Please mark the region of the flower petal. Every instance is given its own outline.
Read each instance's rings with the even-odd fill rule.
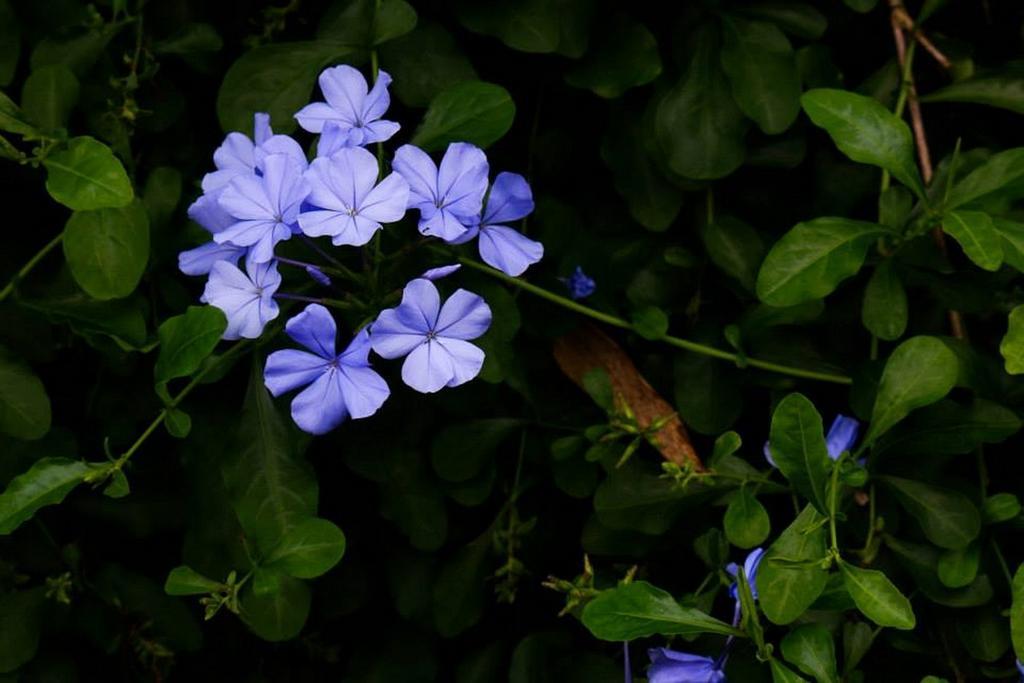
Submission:
[[[485,354],[482,349],[466,341],[448,338],[437,339],[435,343],[446,351],[451,358],[452,370],[452,378],[446,383],[446,387],[456,387],[473,379],[479,374],[485,359]]]
[[[410,387],[422,393],[433,393],[445,387],[453,378],[455,374],[452,354],[431,341],[417,346],[406,358],[402,368],[402,379]]]
[[[391,173],[365,195],[358,206],[359,214],[378,223],[389,223],[399,221],[405,214],[409,195],[409,186],[406,180],[398,173]]]
[[[263,179],[252,174],[251,176],[237,176],[218,196],[217,201],[222,209],[238,220],[269,220],[274,218],[275,208],[271,200],[267,195]]]
[[[544,248],[542,244],[527,237],[509,227],[498,225],[486,225],[480,229],[479,247],[480,255],[485,262],[511,276],[519,276],[531,265],[543,258]]]
[[[488,183],[488,164],[486,156],[480,148],[468,143],[451,143],[446,151],[438,170],[437,191],[443,202],[443,206],[456,215],[461,217],[480,215],[483,198],[486,192]]]
[[[219,244],[212,241],[192,249],[181,252],[178,257],[179,270],[185,274],[194,276],[208,274],[215,263],[221,261],[227,261],[234,264],[247,252],[246,248],[230,244]]]
[[[362,114],[367,96],[367,82],[363,75],[356,69],[347,65],[340,65],[324,70],[319,77],[319,85],[328,104],[335,110],[342,121],[350,125],[354,125],[361,122]]]
[[[376,81],[364,99],[361,118],[364,124],[377,120],[386,112],[390,104],[390,99],[388,88],[392,81],[391,77],[385,70],[378,70]]]
[[[339,122],[342,114],[324,102],[316,102],[307,105],[298,111],[294,116],[302,128],[307,131],[313,133],[321,133],[325,128],[325,124],[329,122]],[[350,126],[350,124],[345,127],[346,132]]]
[[[488,224],[500,224],[522,219],[534,210],[534,203],[530,186],[522,175],[513,173],[503,172],[497,175],[490,189],[483,215],[483,223]]]
[[[326,372],[328,368],[327,361],[317,355],[295,349],[285,349],[271,353],[267,358],[264,370],[264,383],[268,390],[276,397],[295,389],[309,384]]]
[[[223,209],[220,205],[215,194],[203,194],[192,203],[187,210],[187,214],[190,218],[212,234],[218,233],[236,222],[236,219]]]
[[[242,172],[251,172],[254,167],[254,142],[247,136],[238,132],[232,132],[227,135],[222,143],[215,151],[213,156],[215,165],[218,170],[232,170]]]
[[[256,146],[260,146],[273,135],[270,123],[270,114],[258,112],[254,114],[254,134],[253,139]]]
[[[437,210],[428,218],[426,212],[422,212],[418,226],[418,230],[422,235],[437,237],[449,242],[454,242],[468,231],[467,226],[463,224],[457,216],[450,212],[448,208],[444,207]]]
[[[408,328],[398,317],[395,309],[386,309],[380,313],[370,330],[370,339],[373,350],[379,355],[387,359],[399,358],[408,354],[426,341],[425,333]]]
[[[308,387],[297,395],[291,403],[291,413],[294,421],[304,432],[318,435],[327,433],[339,425],[348,414],[338,370],[334,367],[325,372]]]
[[[386,141],[393,137],[402,127],[396,122],[385,120],[376,120],[365,124],[362,129],[365,134],[361,144],[367,144]]]
[[[355,366],[341,365],[338,372],[339,376],[339,381],[348,411],[355,420],[371,416],[380,408],[390,395],[390,391],[386,382],[378,373],[368,366]]]
[[[491,310],[483,298],[478,295],[463,289],[459,289],[448,298],[441,310],[437,319],[436,332],[439,337],[465,340],[474,339],[485,333],[490,325],[492,317]]]
[[[395,152],[392,163],[393,170],[398,173],[406,180],[410,187],[409,208],[413,208],[416,204],[423,203],[435,204],[437,199],[437,186],[438,170],[432,159],[420,148],[408,144],[402,146]]]
[[[274,135],[269,138],[261,145],[256,148],[254,152],[255,167],[262,172],[265,167],[266,158],[271,155],[280,154],[287,157],[301,170],[305,170],[308,164],[305,153],[299,143],[289,136],[285,135]]]
[[[327,361],[332,361],[336,358],[335,347],[335,341],[337,334],[337,328],[334,319],[326,308],[319,304],[310,304],[301,312],[287,321],[285,328],[287,334],[298,343]]]
[[[433,281],[446,277],[461,269],[461,264],[457,263],[437,267],[429,269],[419,277]]]

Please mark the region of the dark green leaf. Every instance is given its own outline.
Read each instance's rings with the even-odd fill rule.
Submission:
[[[79,95],[79,81],[68,67],[59,64],[39,68],[28,77],[23,85],[21,106],[28,119],[44,130],[55,130],[66,126],[70,115],[77,103]]]
[[[583,611],[582,622],[597,639],[612,641],[625,641],[655,635],[694,635],[702,633],[729,634],[735,632],[730,626],[696,609],[682,606],[668,593],[644,581],[635,581],[603,592],[587,604]]]
[[[51,423],[51,405],[45,387],[31,369],[12,354],[5,347],[0,346],[0,432],[20,439],[31,440],[42,438],[49,430]]]
[[[639,117],[622,116],[613,119],[604,138],[601,149],[602,158],[613,174],[616,191],[627,201],[630,213],[635,220],[649,230],[658,231],[666,230],[678,216],[682,203],[682,194],[679,189],[667,181],[656,167],[646,147],[636,142],[644,133],[644,127]]]
[[[582,56],[587,46],[589,22],[593,6],[582,0],[497,0],[493,2],[481,3],[465,0],[457,5],[457,13],[462,24],[471,31],[495,37],[511,48],[530,53],[549,53],[554,52],[574,58]]]
[[[165,592],[169,595],[183,596],[188,595],[199,595],[217,592],[224,585],[206,577],[187,566],[179,566],[169,571],[164,587]]]
[[[806,679],[794,672],[776,659],[774,657],[769,661],[773,683],[806,683]]]
[[[920,197],[924,197],[924,187],[914,159],[913,142],[909,126],[873,98],[846,91],[831,89],[815,89],[804,94],[801,99],[804,109],[815,124],[827,131],[841,151],[854,161],[871,164],[887,170],[898,180]]]
[[[706,226],[702,232],[703,240],[709,256],[714,264],[727,274],[735,278],[748,290],[754,291],[758,270],[764,256],[764,244],[758,232],[748,224],[732,216],[721,216],[716,218],[714,223]]]
[[[292,639],[300,633],[308,617],[311,603],[311,591],[303,581],[282,575],[278,591],[259,596],[250,585],[243,589],[241,600],[241,616],[243,620],[256,635],[265,640],[274,642]]]
[[[1003,260],[1002,241],[999,234],[994,229],[992,220],[987,213],[977,211],[953,211],[944,216],[942,226],[944,232],[950,235],[960,244],[968,258],[984,270],[993,271],[998,270]]]
[[[1000,344],[999,350],[1004,359],[1006,372],[1013,375],[1024,374],[1024,303],[1015,307],[1008,316],[1008,329]]]
[[[148,216],[141,202],[136,201],[123,208],[109,208],[87,211],[77,211],[68,219],[64,232],[63,249],[70,269],[77,283],[92,297],[101,300],[123,298],[133,292],[145,271],[149,256],[150,241]]]
[[[515,106],[507,90],[500,86],[480,81],[466,81],[456,84],[440,93],[432,100],[423,120],[412,139],[412,143],[428,151],[443,150],[450,142],[468,142],[485,148],[505,135],[511,126],[515,115]]]
[[[898,346],[887,361],[880,381],[873,409],[870,428],[865,438],[865,442],[871,442],[905,417],[913,410],[933,403],[945,397],[956,383],[958,372],[958,361],[956,356],[945,344],[933,337],[919,336],[906,340]]]
[[[1024,75],[1019,67],[1013,66],[994,71],[983,72],[931,92],[920,98],[925,102],[964,102],[981,104],[1006,109],[1020,114],[1024,112]]]
[[[979,567],[980,555],[979,543],[972,543],[965,548],[954,550],[948,550],[940,556],[937,567],[938,576],[943,585],[952,588],[960,588],[970,585],[976,578]]]
[[[808,499],[822,514],[829,514],[826,492],[829,471],[831,464],[824,436],[821,417],[811,402],[803,394],[795,393],[789,395],[778,404],[772,417],[769,443],[772,456],[778,468],[798,492]]]
[[[809,504],[780,535],[768,549],[758,569],[757,582],[761,607],[768,619],[777,624],[788,624],[800,617],[818,598],[825,586],[828,574],[821,564],[826,555],[826,536],[825,519]]]
[[[719,64],[716,34],[709,28],[698,29],[694,39],[694,53],[683,76],[653,105],[653,130],[657,148],[664,157],[668,169],[682,177],[694,179],[716,179],[728,175],[741,165],[745,157],[744,134],[747,127],[741,112],[735,103]]]
[[[211,306],[198,307],[190,306],[184,314],[169,318],[160,325],[158,332],[160,342],[159,353],[154,370],[155,382],[166,382],[175,378],[188,376],[195,372],[206,358],[212,353],[223,333],[227,323],[225,315],[221,310]]]
[[[34,657],[38,649],[45,601],[45,589],[39,587],[27,590],[17,590],[0,596],[0,675],[14,671]]]
[[[644,25],[626,16],[618,16],[614,22],[614,31],[592,47],[585,57],[566,72],[566,82],[575,87],[589,89],[601,97],[614,98],[621,96],[628,89],[651,82],[661,74],[662,66],[655,37]]]
[[[292,115],[311,100],[310,95],[317,77],[324,67],[352,55],[354,48],[329,41],[310,41],[265,45],[252,49],[232,64],[225,75],[217,97],[217,115],[223,130],[248,132],[252,130],[254,112],[269,112],[276,133],[289,133],[296,125]]]
[[[643,338],[654,341],[659,340],[667,334],[669,325],[669,320],[667,315],[659,308],[655,306],[646,306],[634,311],[632,317],[633,329]]]
[[[877,238],[886,234],[887,229],[878,224],[835,217],[824,217],[797,224],[773,245],[760,268],[756,284],[758,298],[772,306],[789,306],[828,295],[845,279],[857,273],[863,264],[867,249]]]
[[[454,482],[466,481],[477,475],[494,456],[499,445],[521,427],[523,421],[509,418],[492,418],[472,421],[453,425],[440,432],[432,443],[431,456],[434,469],[441,478]]]
[[[914,629],[916,621],[910,602],[891,582],[883,572],[860,568],[840,560],[839,565],[845,587],[860,611],[878,625],[904,630]]]
[[[426,107],[441,91],[458,83],[477,79],[477,75],[471,63],[458,48],[451,34],[439,24],[431,22],[420,22],[413,31],[402,37],[384,44],[380,50],[381,62],[394,79],[390,89],[395,97],[405,105],[413,107]]]
[[[951,188],[944,207],[947,211],[985,198],[1024,177],[1024,148],[1014,148],[994,154]]]
[[[321,21],[317,31],[317,39],[334,42],[368,49],[407,34],[415,28],[417,23],[417,14],[411,5],[404,0],[353,0],[349,3],[334,3]]]
[[[1014,651],[1018,659],[1024,661],[1024,563],[1017,568],[1014,574],[1012,584],[1012,604],[1010,610],[1010,619],[1011,635]]]
[[[76,211],[124,207],[132,203],[133,193],[131,183],[123,166],[107,146],[91,137],[83,136],[70,139],[66,149],[49,155],[42,161],[48,172],[46,184],[47,190],[56,201]]]
[[[906,292],[900,279],[892,265],[892,261],[887,259],[878,265],[865,289],[862,310],[862,323],[874,336],[887,341],[893,341],[902,336],[906,328],[908,316],[908,305]]]
[[[5,87],[10,84],[17,68],[21,49],[21,30],[18,22],[9,0],[0,0],[0,87]]]
[[[81,461],[55,457],[46,457],[35,462],[29,470],[15,477],[0,495],[0,535],[9,534],[30,518],[43,507],[60,503],[70,491],[83,482],[85,478],[92,470],[87,464]]]
[[[752,21],[736,16],[725,14],[723,18],[724,45],[721,54],[722,66],[729,79],[734,97],[741,110],[756,122],[761,130],[768,134],[782,133],[794,122],[800,110],[800,82],[795,55],[788,40],[779,28],[768,22]]]
[[[486,595],[485,581],[489,570],[486,561],[491,545],[492,530],[488,530],[472,542],[460,549],[442,568],[434,585],[432,596],[433,620],[438,632],[444,637],[453,637],[462,633],[476,624],[482,616]]]
[[[1022,507],[1020,501],[1014,494],[1006,493],[998,493],[987,497],[983,504],[982,511],[984,522],[987,524],[993,524],[1008,521],[1018,516],[1021,512]]]
[[[920,525],[926,537],[937,546],[949,549],[963,549],[980,533],[981,519],[978,510],[970,500],[961,493],[921,482],[888,476],[878,478],[892,489],[899,501]]]
[[[838,681],[834,643],[830,634],[824,627],[816,624],[805,624],[790,631],[781,641],[781,651],[786,660],[796,666],[800,671],[813,677],[819,683],[834,683]]]
[[[315,578],[327,572],[340,561],[345,551],[346,541],[343,532],[335,525],[327,520],[315,517],[300,521],[287,530],[263,563],[264,567],[282,571],[287,574],[296,578],[309,579]]]
[[[811,4],[802,2],[796,2],[767,0],[738,8],[745,15],[765,20],[775,24],[784,31],[794,36],[808,40],[815,40],[821,37],[828,25],[825,16]]]
[[[768,536],[770,532],[770,519],[764,507],[750,491],[748,487],[741,487],[728,505],[723,522],[725,533],[730,542],[740,548],[747,549],[760,545]]]

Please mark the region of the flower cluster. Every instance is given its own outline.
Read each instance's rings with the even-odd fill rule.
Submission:
[[[459,288],[444,303],[433,281],[455,272],[457,265],[434,268],[406,283],[398,307],[373,312],[375,319],[355,332],[343,351],[338,352],[337,324],[325,305],[335,300],[281,293],[280,265],[299,266],[318,286],[335,287],[330,275],[352,273],[314,241],[326,237],[336,247],[362,247],[370,243],[384,226],[402,220],[410,208],[418,212],[418,232],[454,246],[476,239],[481,259],[510,276],[518,276],[543,256],[543,246],[509,226],[534,211],[530,184],[519,174],[502,172],[491,183],[488,159],[480,148],[465,142],[450,143],[438,165],[425,151],[407,143],[396,151],[386,174],[379,145],[395,136],[400,124],[382,118],[388,109],[390,76],[381,70],[371,89],[359,70],[343,65],[326,69],[318,79],[325,101],[310,103],[294,115],[302,129],[319,135],[311,162],[296,139],[272,132],[268,114],[255,114],[253,137],[231,132],[214,154],[215,169],[202,179],[202,195],[189,207],[188,215],[210,233],[210,242],[179,254],[179,268],[186,274],[208,276],[201,300],[223,310],[228,321],[224,339],[257,338],[280,311],[278,299],[302,299],[311,303],[284,326],[288,335],[306,350],[289,349],[273,352],[266,361],[265,384],[275,396],[302,388],[291,403],[293,420],[305,431],[322,435],[348,417],[361,418],[374,414],[389,396],[387,383],[370,365],[370,350],[385,359],[405,358],[401,379],[415,390],[427,393],[463,384],[480,373],[485,352],[470,342],[485,333],[491,322],[491,310],[480,296]],[[295,237],[332,265],[303,262],[280,255],[280,244]],[[377,142],[377,156],[363,147]]]

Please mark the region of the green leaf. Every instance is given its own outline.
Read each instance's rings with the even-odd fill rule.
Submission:
[[[944,215],[942,225],[943,231],[953,237],[960,245],[969,259],[984,270],[993,271],[998,270],[1003,260],[1002,242],[999,234],[994,229],[992,220],[988,214],[978,211],[954,211]]]
[[[774,24],[790,35],[812,41],[821,37],[828,25],[826,17],[811,4],[801,2],[777,1],[769,0],[740,7],[736,10],[747,16],[765,20]]]
[[[653,104],[654,147],[664,156],[666,166],[672,173],[691,179],[716,179],[729,175],[741,165],[746,153],[744,139],[747,124],[732,96],[719,63],[717,37],[712,27],[708,26],[697,30],[693,40],[694,52],[682,77]]]
[[[317,77],[324,67],[350,57],[356,48],[329,41],[306,41],[308,42],[276,43],[257,47],[242,55],[228,70],[220,86],[217,98],[217,116],[223,131],[252,131],[254,112],[269,112],[276,133],[290,133],[296,126],[292,115],[311,100],[310,96]]]
[[[582,56],[586,50],[592,5],[584,0],[497,0],[486,3],[467,1],[458,3],[457,12],[460,22],[471,31],[495,37],[511,48],[530,53],[556,53],[575,58]]]
[[[770,532],[770,519],[764,507],[747,487],[741,487],[731,500],[726,510],[723,522],[726,536],[732,544],[740,548],[747,549],[760,545],[768,536]]]
[[[1024,148],[1014,148],[994,154],[952,187],[944,207],[948,211],[985,198],[1024,178]]]
[[[800,617],[819,597],[826,585],[828,573],[821,565],[826,555],[826,537],[825,518],[816,511],[813,506],[808,505],[769,547],[758,569],[757,581],[761,607],[766,617],[775,624],[788,624]]]
[[[661,74],[662,66],[655,37],[644,25],[625,15],[620,15],[613,20],[614,30],[589,50],[585,57],[567,71],[565,81],[573,87],[588,89],[603,98],[617,98],[629,89],[646,84],[654,80]]]
[[[313,517],[302,521],[290,528],[264,562],[264,567],[278,569],[293,577],[305,579],[315,578],[327,572],[339,562],[344,554],[346,546],[345,536],[339,528],[328,520]]]
[[[260,595],[256,593],[251,584],[243,588],[240,604],[241,610],[240,617],[256,635],[265,640],[275,642],[292,639],[300,633],[307,619],[311,604],[311,591],[305,583],[297,579],[281,575],[279,590],[268,594]]]
[[[800,671],[813,677],[819,683],[834,683],[839,682],[834,645],[831,635],[824,627],[817,624],[805,624],[794,629],[783,638],[780,645],[782,653],[787,661],[797,666]]]
[[[901,281],[894,268],[891,259],[887,259],[877,266],[865,289],[862,310],[862,321],[866,329],[881,340],[892,341],[902,336],[906,329],[908,317],[908,305],[906,292]]]
[[[794,672],[774,658],[769,661],[773,683],[806,683],[806,679]]]
[[[45,603],[45,588],[38,587],[27,590],[16,590],[0,596],[0,674],[13,672],[35,656],[38,648]],[[16,676],[12,681],[19,680]]]
[[[924,102],[963,102],[981,104],[1005,109],[1024,115],[1024,74],[1017,65],[998,70],[982,72],[968,78],[954,82],[947,86],[931,92],[919,99]]]
[[[224,313],[219,309],[212,306],[190,306],[185,313],[165,320],[158,329],[159,344],[159,354],[153,371],[157,384],[176,378],[189,376],[201,367],[202,362],[213,352],[225,329],[227,322]]]
[[[47,170],[46,189],[55,200],[75,211],[125,207],[131,203],[134,196],[130,180],[123,166],[107,145],[87,136],[71,138],[66,149],[49,155],[42,161]]]
[[[433,587],[431,602],[434,626],[442,637],[450,638],[458,635],[477,624],[483,614],[487,592],[485,584],[489,570],[487,562],[488,554],[491,549],[493,527],[457,551],[454,555],[442,568]]]
[[[632,316],[633,329],[643,338],[654,341],[661,339],[668,333],[669,319],[665,312],[655,306],[645,306],[633,311]]]
[[[772,246],[760,268],[756,284],[757,295],[764,302],[774,306],[790,306],[829,295],[845,279],[857,273],[863,264],[868,247],[879,237],[888,233],[887,229],[878,224],[835,217],[822,217],[796,225]]]
[[[264,554],[271,552],[283,539],[302,522],[316,515],[318,496],[317,482],[298,453],[287,425],[277,410],[263,384],[262,364],[254,364],[241,416],[236,446],[224,452],[221,466],[225,484],[243,530]]]
[[[221,583],[208,578],[187,566],[179,566],[170,571],[165,582],[164,591],[169,595],[179,596],[208,594],[217,592],[223,587]]]
[[[785,397],[777,406],[772,417],[769,442],[772,455],[777,467],[799,493],[809,500],[820,512],[827,515],[829,510],[826,491],[831,464],[824,436],[821,417],[809,399],[797,392]]]
[[[380,48],[381,62],[394,79],[390,90],[400,102],[411,107],[425,107],[443,90],[458,83],[477,79],[477,75],[470,61],[459,49],[452,35],[441,25],[431,22],[420,22],[412,32],[396,40],[390,41]]]
[[[754,291],[758,269],[764,257],[764,244],[758,232],[748,224],[732,216],[718,216],[714,223],[707,225],[702,232],[702,237],[709,256],[713,263],[725,273],[739,281],[747,290]]]
[[[986,524],[993,524],[1008,521],[1015,518],[1021,513],[1022,507],[1020,501],[1014,494],[1006,493],[998,493],[987,497],[983,504],[982,511],[983,519]]]
[[[23,363],[6,349],[0,345],[0,432],[20,439],[31,440],[42,438],[49,430],[51,425],[51,404],[44,385],[28,366]]]
[[[1017,659],[1024,661],[1024,563],[1017,568],[1013,576],[1012,587],[1012,604],[1010,610],[1010,623],[1012,644]]]
[[[431,448],[431,459],[435,471],[443,479],[454,482],[462,482],[470,480],[484,469],[485,465],[493,460],[495,452],[502,442],[518,431],[523,424],[521,420],[508,418],[489,418],[455,424],[445,428],[433,440]]]
[[[21,49],[21,33],[18,21],[9,0],[0,0],[0,87],[5,87],[11,83],[18,65]]]
[[[136,347],[140,347],[146,344],[146,322],[137,300],[129,299],[98,301],[77,290],[74,294],[42,299],[24,299],[20,302],[24,307],[41,313],[54,322],[67,323],[77,333],[87,338],[95,334],[107,335],[124,343]]]
[[[80,484],[92,470],[89,465],[81,461],[57,457],[45,457],[35,462],[30,469],[11,480],[6,489],[0,495],[0,535],[6,535],[11,533],[43,507],[60,503],[70,491]]]
[[[978,536],[981,526],[981,518],[978,510],[970,500],[961,493],[921,482],[889,476],[877,477],[895,493],[897,498],[906,510],[916,519],[925,535],[931,542],[940,547],[950,549],[963,549]]]
[[[979,543],[974,542],[962,549],[954,550],[948,550],[940,556],[937,567],[938,576],[943,585],[952,588],[960,588],[970,585],[975,579],[979,570],[980,554]]]
[[[432,100],[423,120],[413,137],[412,143],[429,152],[444,149],[450,142],[468,142],[485,148],[500,139],[511,127],[515,114],[515,106],[509,93],[501,86],[480,81],[463,81],[441,92]]]
[[[999,350],[1004,359],[1006,372],[1012,375],[1024,374],[1024,303],[1014,307],[1008,317],[1008,329],[1000,344]]]
[[[22,90],[21,107],[30,121],[45,130],[54,130],[66,127],[70,115],[78,101],[80,88],[78,79],[68,67],[61,64],[56,64],[33,71],[25,81]]]
[[[974,399],[971,404],[964,406],[947,399],[920,410],[879,440],[873,449],[878,456],[895,457],[906,457],[925,454],[932,455],[969,453],[983,444],[1000,443],[1021,429],[1021,420],[1014,411],[985,399]]]
[[[993,595],[993,588],[987,575],[980,574],[967,586],[955,589],[944,586],[938,576],[938,565],[941,555],[939,550],[930,544],[916,544],[900,540],[890,535],[886,535],[883,541],[910,576],[923,595],[937,604],[955,608],[975,607],[989,602]]]
[[[924,197],[924,187],[914,159],[913,141],[909,127],[875,99],[847,91],[832,89],[816,89],[805,92],[801,100],[804,109],[814,124],[826,130],[840,150],[853,161],[875,165],[889,171],[893,176],[920,197]]]
[[[878,4],[878,0],[844,0],[844,3],[851,9],[860,13],[866,13],[872,10]]]
[[[630,214],[635,220],[650,231],[665,231],[678,216],[682,203],[682,194],[679,189],[667,181],[658,169],[645,146],[636,143],[646,133],[640,116],[623,115],[612,118],[601,146],[601,155],[606,165],[612,173],[616,190],[627,202]]]
[[[838,562],[844,585],[859,610],[866,616],[879,626],[890,627],[903,630],[910,630],[914,628],[916,621],[910,602],[891,582],[883,572],[860,568],[841,560]]]
[[[732,634],[736,631],[727,624],[711,617],[695,608],[683,607],[668,593],[644,581],[634,582],[604,591],[586,605],[582,614],[582,622],[596,638],[609,641],[626,641],[656,635],[694,635],[703,633]]]
[[[168,37],[152,43],[153,52],[158,55],[178,55],[191,64],[196,64],[195,59],[196,55],[221,51],[223,44],[223,40],[215,28],[210,24],[199,22],[192,22],[184,24]]]
[[[417,26],[417,12],[404,0],[354,0],[348,3],[334,3],[323,16],[317,31],[317,39],[369,49],[409,33]]]
[[[800,110],[801,85],[795,55],[789,41],[778,27],[768,22],[748,20],[734,15],[722,14],[724,43],[721,55],[722,66],[730,81],[733,96],[740,109],[757,124],[765,134],[777,134],[786,130],[795,120]]]
[[[958,359],[952,350],[935,337],[917,336],[903,342],[893,352],[887,361],[880,380],[872,413],[870,428],[865,438],[866,443],[872,442],[909,414],[912,410],[934,403],[946,396],[956,383],[958,372]]]
[[[95,299],[104,300],[126,297],[134,291],[145,271],[149,256],[150,239],[148,214],[141,202],[136,201],[123,208],[109,208],[87,211],[75,211],[65,225],[63,248],[71,273],[83,290]]]
[[[842,673],[844,678],[848,678],[850,673],[855,670],[858,665],[870,649],[876,637],[876,632],[869,624],[863,621],[848,621],[843,624],[843,668]]]
[[[44,38],[35,45],[30,56],[30,70],[35,71],[43,67],[56,64],[66,65],[79,77],[84,76],[102,56],[107,45],[128,22],[119,21],[105,24],[101,22],[97,26],[67,38]]]
[[[27,120],[24,114],[15,102],[2,92],[0,92],[0,131],[10,132],[25,137],[36,137],[39,133]]]
[[[956,620],[956,632],[967,651],[973,658],[982,662],[993,663],[1002,658],[1011,646],[1011,640],[1007,620],[1000,612],[1000,608],[993,604],[990,604],[959,614]]]

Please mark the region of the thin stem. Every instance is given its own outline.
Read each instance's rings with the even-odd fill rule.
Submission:
[[[840,467],[846,456],[845,452],[834,464],[831,476],[831,486],[829,494],[829,520],[831,549],[833,556],[839,557],[839,548],[837,538],[837,529],[836,520],[838,500],[839,478]]]
[[[672,346],[703,355],[737,363],[744,362],[748,366],[790,376],[848,385],[852,383],[852,379],[847,376],[813,371],[749,357],[742,359],[736,354],[685,339],[669,335],[663,335],[657,340]],[[636,331],[630,322],[612,315],[599,311],[520,279],[512,277],[472,259],[461,257],[457,260],[462,264],[570,310],[612,326],[627,330]]]
[[[322,297],[312,297],[301,295],[286,293],[277,293],[273,296],[278,299],[295,301],[318,304],[340,310],[351,310],[355,307],[351,303],[337,299]]]
[[[991,540],[992,548],[1005,579],[1011,592],[1013,591],[1013,576],[998,544],[994,537]]]
[[[329,262],[336,271],[339,276],[347,278],[353,281],[360,281],[360,276],[348,268],[334,257],[317,245],[314,240],[302,234],[301,238],[304,243],[315,252]]]
[[[61,243],[63,238],[63,231],[43,247],[33,256],[29,260],[12,278],[0,293],[0,302],[4,301],[9,295],[13,293],[19,282],[27,276],[38,264],[41,260]]]

